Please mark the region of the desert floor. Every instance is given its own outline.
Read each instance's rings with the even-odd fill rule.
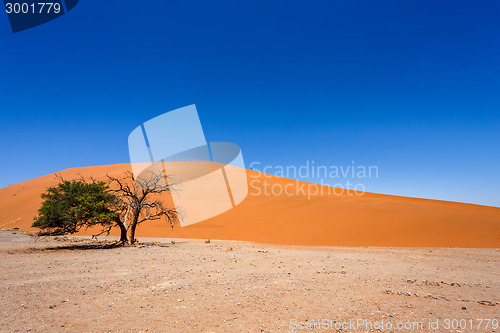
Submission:
[[[495,332],[493,326],[500,318],[500,249],[405,248],[359,248],[279,246],[230,241],[175,239],[138,239],[143,243],[133,247],[110,247],[81,238],[68,241],[38,238],[0,231],[0,332],[76,332],[240,332],[339,331],[343,323],[343,332],[359,332],[376,331]],[[315,322],[317,330],[309,330],[307,324]],[[407,329],[399,329],[397,325],[406,325]],[[429,327],[429,321],[439,328]]]

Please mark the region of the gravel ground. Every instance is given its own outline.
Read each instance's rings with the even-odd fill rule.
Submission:
[[[171,239],[140,239],[143,243],[133,247],[112,247],[109,242],[97,242],[79,238],[64,241],[0,232],[0,332],[260,332],[321,331],[366,332],[370,331],[399,332],[494,332],[500,316],[500,250],[496,249],[290,247],[228,241]],[[453,319],[466,319],[459,322],[446,322]],[[399,329],[397,324],[404,325],[409,329]],[[307,329],[315,323],[317,329]],[[429,327],[429,321],[438,326]]]

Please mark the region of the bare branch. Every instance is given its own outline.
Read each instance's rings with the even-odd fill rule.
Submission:
[[[137,180],[132,173],[128,171],[119,177],[107,175],[108,183],[110,187],[110,192],[117,196],[122,202],[120,217],[121,222],[127,231],[130,232],[129,242],[133,244],[136,226],[141,223],[153,220],[158,220],[164,217],[166,221],[172,226],[178,222],[178,217],[175,209],[166,207],[163,198],[159,195],[171,191],[171,184],[167,181],[163,171],[155,173],[151,170],[147,170]]]
[[[108,236],[113,226],[114,225],[109,225],[108,228],[103,229],[100,233],[92,235],[92,238],[94,238],[103,234],[106,233],[106,236]]]

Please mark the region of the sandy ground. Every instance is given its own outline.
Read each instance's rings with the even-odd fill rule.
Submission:
[[[139,239],[143,242],[139,246],[102,248],[104,243],[58,241],[0,232],[0,314],[0,332],[147,332],[263,332],[318,331],[368,332],[372,325],[385,325],[381,331],[494,332],[492,324],[498,323],[500,311],[500,249],[404,248],[383,248],[295,247],[228,241],[177,239]],[[464,329],[445,328],[450,319],[467,319]],[[309,330],[305,324],[324,320],[322,330]],[[439,329],[429,329],[429,321],[439,324]],[[397,328],[398,324],[414,328],[406,330]],[[495,319],[487,328],[487,319]],[[334,328],[327,330],[326,322]]]

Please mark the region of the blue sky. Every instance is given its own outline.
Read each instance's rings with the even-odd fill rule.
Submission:
[[[6,13],[0,13],[0,146],[3,152],[0,167],[0,187],[71,167],[128,162],[127,136],[136,126],[157,115],[187,105],[196,104],[208,141],[234,141],[241,146],[246,164],[257,161],[264,165],[304,165],[308,159],[318,165],[376,165],[379,169],[379,178],[365,180],[366,190],[375,192],[500,206],[500,1],[246,1],[155,1],[147,2],[82,0],[71,12],[47,24],[16,34],[11,33]]]

